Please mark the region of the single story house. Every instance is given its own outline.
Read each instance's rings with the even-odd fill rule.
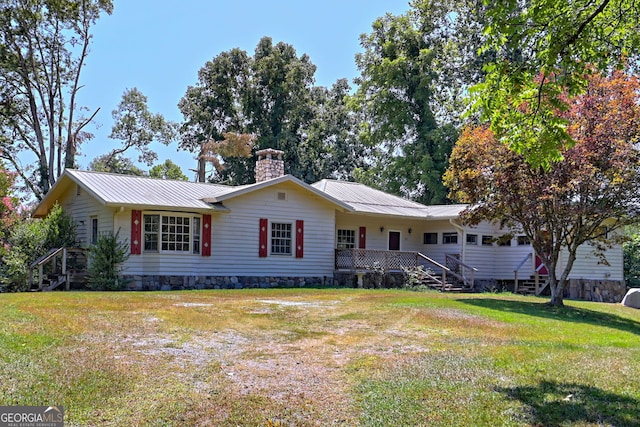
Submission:
[[[428,267],[439,277],[444,270],[474,288],[492,287],[502,283],[514,283],[516,270],[521,280],[530,280],[540,269],[531,245],[523,235],[509,240],[499,239],[506,233],[494,224],[484,223],[472,228],[462,225],[458,217],[466,205],[427,206],[353,182],[325,180],[309,185],[290,175],[285,175],[281,151],[268,149],[258,152],[255,184],[237,186],[179,181],[67,169],[37,207],[34,216],[43,218],[57,202],[77,221],[79,245],[88,247],[104,232],[115,232],[130,245],[130,255],[123,267],[130,289],[182,289],[236,287],[302,286],[316,284],[350,285],[372,270],[399,271],[403,267],[421,265]],[[572,285],[568,297],[620,301],[625,292],[621,246],[607,251],[608,266],[602,265],[585,244],[572,271]]]

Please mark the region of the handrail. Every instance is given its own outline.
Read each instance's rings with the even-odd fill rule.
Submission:
[[[478,270],[478,269],[467,264],[461,261],[455,257],[450,255],[451,254],[446,254],[445,257],[453,260],[458,264],[462,266],[475,272],[479,271]]]
[[[533,254],[530,252],[525,256],[514,270],[514,293],[518,293],[518,281],[519,281],[518,277],[518,273],[519,271],[527,261],[533,257]],[[537,283],[536,285],[536,290],[537,288]]]
[[[475,280],[475,274],[478,270],[475,268],[466,264],[460,260],[456,257],[449,254],[445,254],[445,260],[454,262],[458,267],[462,267],[460,274],[452,270],[450,274],[452,275],[462,282],[466,287],[473,288]],[[469,269],[471,278],[466,277],[465,273]]]
[[[451,270],[447,267],[441,264],[425,255],[419,252],[418,251],[417,255],[432,264],[442,269],[448,271],[446,272],[451,272]]]
[[[521,261],[518,265],[513,271],[515,272],[519,271],[529,258],[532,258],[532,253],[528,253]]]
[[[44,255],[43,255],[31,263],[29,267],[32,269],[36,266],[39,265],[44,264],[56,256],[66,248],[63,247],[61,248],[55,248],[50,250]]]

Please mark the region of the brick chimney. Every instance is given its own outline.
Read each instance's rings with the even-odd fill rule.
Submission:
[[[255,174],[256,181],[257,183],[280,177],[284,175],[284,162],[283,158],[284,152],[279,150],[271,149],[264,149],[256,152],[258,157],[256,165]]]

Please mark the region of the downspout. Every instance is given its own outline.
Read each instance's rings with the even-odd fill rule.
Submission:
[[[115,228],[116,224],[116,218],[120,213],[124,212],[124,206],[120,206],[120,208],[115,211],[113,215],[113,219],[112,230],[115,236],[116,230]]]
[[[460,253],[460,261],[464,263],[466,263],[465,251],[465,231],[463,227],[457,223],[455,222],[454,218],[450,218],[452,219],[449,219],[449,223],[455,228],[461,232]]]

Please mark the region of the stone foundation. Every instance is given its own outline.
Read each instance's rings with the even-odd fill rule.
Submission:
[[[134,291],[153,291],[160,290],[164,291],[175,290],[229,289],[258,288],[288,288],[322,286],[329,286],[333,284],[333,277],[329,276],[323,277],[265,277],[243,276],[161,276],[139,275],[126,275],[122,277],[126,284],[124,289]]]
[[[565,297],[572,299],[577,299],[590,301],[614,303],[620,303],[625,295],[627,290],[625,281],[609,280],[570,279],[568,289],[565,289]]]

